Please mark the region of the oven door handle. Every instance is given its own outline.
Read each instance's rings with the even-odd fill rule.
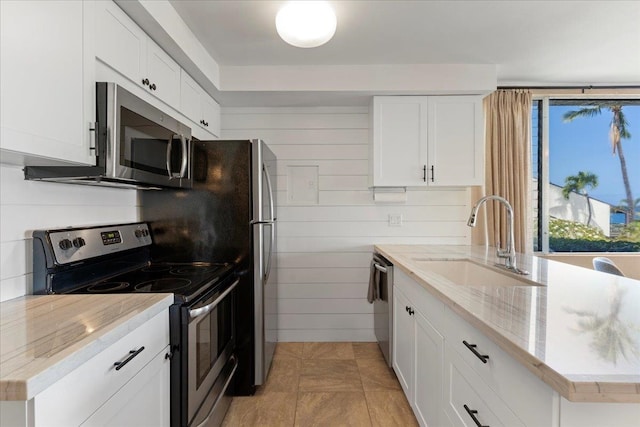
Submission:
[[[216,307],[239,283],[240,279],[236,279],[236,281],[231,285],[217,298],[211,303],[199,308],[190,309],[189,312],[190,320],[204,315],[208,313]]]

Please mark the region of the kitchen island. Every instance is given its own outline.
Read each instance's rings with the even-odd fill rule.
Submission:
[[[158,414],[164,414],[161,406],[169,401],[168,378],[169,368],[165,354],[169,351],[168,308],[173,302],[173,294],[118,294],[114,295],[51,295],[25,296],[0,303],[0,425],[75,425],[90,420],[98,423],[117,419],[112,417],[117,410],[127,416],[132,414],[122,410],[127,399],[135,401],[134,392],[152,384],[157,391],[140,408],[155,406]]]
[[[493,248],[461,246],[379,245],[374,249],[396,265],[395,286],[407,302],[393,313],[394,321],[401,320],[405,310],[413,315],[414,309],[419,311],[419,298],[430,298],[421,305],[434,342],[440,339],[442,348],[431,353],[443,357],[442,381],[445,401],[455,392],[455,378],[449,375],[457,369],[447,365],[448,354],[457,359],[459,353],[466,362],[455,362],[459,365],[470,366],[470,375],[478,375],[484,385],[497,393],[498,401],[506,401],[506,413],[513,413],[526,425],[547,425],[552,422],[562,425],[598,425],[598,418],[609,419],[610,425],[638,425],[640,415],[640,282],[536,257],[518,254],[518,266],[530,272],[529,276],[519,276],[504,272],[505,282],[464,285],[451,278],[463,276],[461,260],[468,260],[475,266],[492,268],[498,261]],[[528,418],[514,406],[522,406],[521,400],[530,400],[533,393],[547,396],[532,413],[558,411],[546,418]],[[435,271],[431,266],[442,267],[445,263],[432,261],[451,261],[451,274]],[[503,378],[498,365],[503,359],[505,364],[514,364]],[[415,358],[415,371],[419,372],[422,361],[418,354]],[[474,336],[483,343],[473,343],[467,338],[466,332]],[[394,348],[403,342],[395,331]],[[483,358],[489,347],[498,355]],[[513,390],[501,378],[515,381]],[[416,406],[414,396],[408,396],[416,412]],[[412,351],[421,348],[416,343]]]

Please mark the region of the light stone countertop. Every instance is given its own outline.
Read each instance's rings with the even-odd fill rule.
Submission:
[[[420,261],[468,259],[490,266],[497,262],[494,247],[487,250],[483,246],[403,245],[376,245],[375,250],[386,257],[428,291],[497,344],[506,352],[568,400],[582,402],[640,402],[640,281],[599,272],[534,256],[518,255],[518,267],[528,270],[531,274],[527,278],[545,286],[460,286],[428,270]]]
[[[170,306],[174,300],[173,294],[119,294],[115,295],[43,295],[22,297],[0,303],[0,400],[29,400],[79,366]]]

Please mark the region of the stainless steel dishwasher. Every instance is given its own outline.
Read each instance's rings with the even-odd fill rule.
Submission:
[[[390,368],[392,365],[392,353],[391,349],[393,337],[392,323],[393,297],[393,264],[378,253],[373,253],[373,266],[379,273],[377,284],[378,284],[377,294],[374,303],[374,329],[377,341],[387,363]]]

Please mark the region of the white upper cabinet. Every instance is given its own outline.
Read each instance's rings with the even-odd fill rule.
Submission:
[[[91,123],[95,121],[95,102],[93,42],[93,3],[76,1],[0,1],[1,26],[0,47],[0,87],[1,96],[0,117],[2,162],[34,164],[44,157],[48,163],[58,160],[66,163],[95,164],[95,154],[92,149],[94,138]]]
[[[371,158],[371,186],[390,186],[418,187],[425,186],[458,186],[481,185],[484,180],[484,152],[482,96],[382,96],[373,98],[372,110],[373,128],[373,140]]]
[[[98,9],[95,16],[96,28],[96,57],[170,106],[176,108],[180,100],[180,66],[153,41],[147,36],[145,32],[114,3],[110,1],[97,1]]]
[[[204,91],[192,77],[182,70],[181,77],[180,111],[188,118],[199,126],[199,129],[192,129],[193,135],[199,139],[206,139],[212,136],[219,137],[220,133],[220,107],[218,103]]]
[[[180,87],[181,69],[179,65],[153,41],[149,39],[147,45],[147,66],[146,71],[149,81],[148,89],[156,96],[172,107],[178,107],[180,100]]]
[[[484,181],[484,151],[482,98],[478,96],[436,96],[428,98],[428,124],[427,128],[428,140],[428,184],[438,186],[455,186],[482,185]]]

